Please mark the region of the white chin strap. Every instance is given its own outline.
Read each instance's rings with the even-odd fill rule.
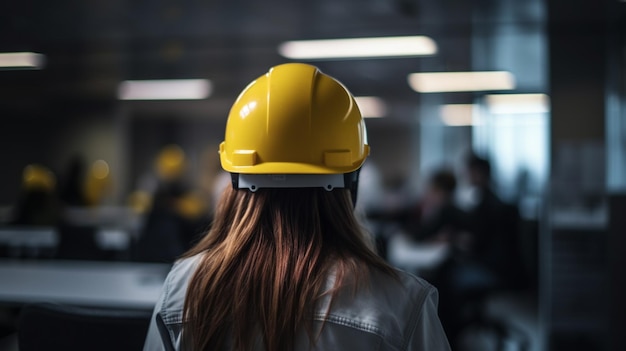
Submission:
[[[261,188],[323,188],[328,191],[338,188],[345,188],[344,174],[317,174],[313,175],[309,174],[238,174],[238,189],[248,189],[253,192]]]

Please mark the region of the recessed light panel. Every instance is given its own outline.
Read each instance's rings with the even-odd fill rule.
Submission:
[[[279,53],[283,56],[292,59],[340,59],[363,58],[400,57],[409,57],[431,55],[437,54],[437,45],[431,38],[424,36],[397,36],[392,37],[355,38],[315,40],[289,41],[281,44],[278,49]]]
[[[185,79],[183,80],[135,80],[125,81],[121,83],[118,89],[118,98],[121,100],[193,100],[206,99],[211,93],[212,88],[210,80],[204,79]]]
[[[421,93],[450,92],[477,91],[502,90],[511,90],[515,88],[515,81],[514,77],[510,72],[502,71],[477,71],[475,72],[443,72],[421,73],[413,73],[408,76],[408,82],[412,89]]]

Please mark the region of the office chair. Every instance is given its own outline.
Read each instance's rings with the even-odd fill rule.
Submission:
[[[499,219],[496,224],[500,231],[500,240],[496,245],[497,250],[503,255],[501,259],[499,277],[492,286],[486,286],[470,291],[464,296],[466,313],[466,328],[489,333],[495,337],[494,349],[499,351],[511,349],[510,342],[515,345],[515,350],[526,351],[530,348],[530,339],[526,332],[506,320],[489,315],[487,309],[488,299],[495,293],[524,291],[528,284],[528,278],[522,263],[521,251],[519,246],[520,220],[517,207],[512,205],[505,205],[499,215]],[[508,341],[510,347],[506,346]]]
[[[25,306],[21,312],[18,323],[18,342],[20,351],[43,350],[90,350],[94,351],[103,350],[138,350],[142,349],[152,314],[151,311],[94,309],[47,303],[39,303]]]

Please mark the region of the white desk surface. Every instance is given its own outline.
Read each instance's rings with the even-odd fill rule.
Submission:
[[[439,265],[449,256],[450,250],[449,244],[445,243],[417,243],[409,239],[403,235],[399,234],[393,236],[389,241],[387,255],[390,263],[399,268],[412,272],[418,272],[421,270],[433,269]]]
[[[38,247],[44,248],[45,247],[54,247],[58,245],[59,241],[59,236],[55,228],[49,227],[19,227],[0,227],[0,244],[11,246]]]
[[[84,306],[97,307],[152,309],[158,298],[165,278],[171,266],[167,264],[135,263],[125,262],[56,261],[32,261],[0,260],[0,303],[17,304],[40,302],[53,302]]]

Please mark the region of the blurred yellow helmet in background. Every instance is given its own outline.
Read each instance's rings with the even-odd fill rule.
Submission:
[[[51,192],[55,189],[56,183],[56,178],[52,172],[47,168],[41,165],[37,164],[30,164],[25,167],[23,171],[22,182],[24,188],[29,191],[38,190],[47,192]]]
[[[308,64],[290,63],[273,67],[264,75],[249,84],[239,96],[230,111],[227,122],[225,139],[220,146],[220,158],[223,169],[231,173],[254,174],[343,174],[355,171],[361,167],[369,153],[365,125],[353,96],[341,83]]]
[[[181,177],[184,173],[186,160],[184,151],[177,145],[171,144],[163,148],[158,155],[156,159],[156,167],[158,175],[161,179],[168,180],[173,180]]]
[[[204,196],[200,194],[194,193],[187,193],[177,199],[174,203],[174,207],[178,214],[187,219],[193,220],[202,217],[206,213],[207,209],[207,204]]]

